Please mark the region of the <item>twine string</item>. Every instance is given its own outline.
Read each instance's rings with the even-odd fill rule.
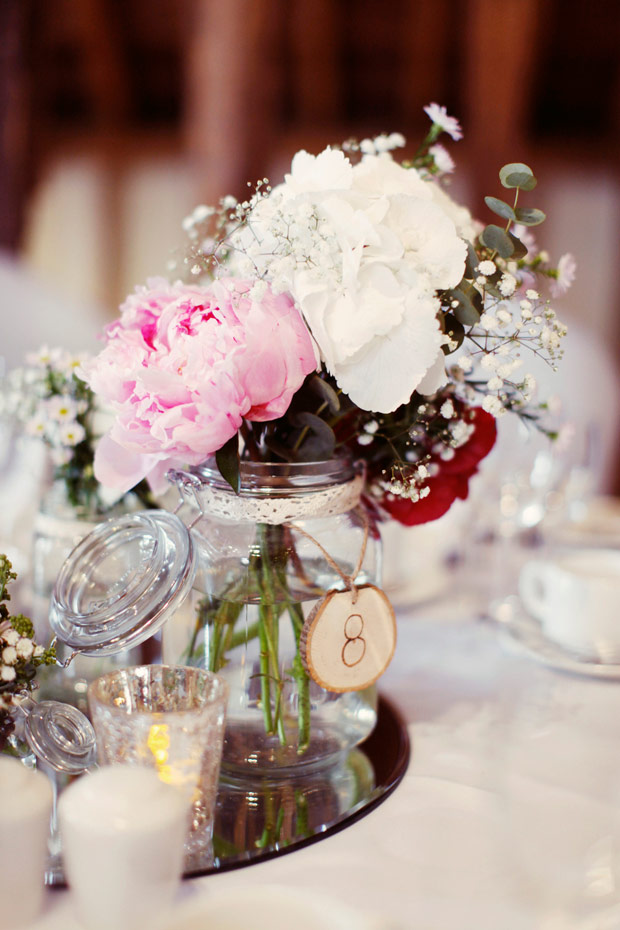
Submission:
[[[343,581],[346,587],[352,593],[352,603],[355,604],[358,596],[358,590],[354,580],[360,572],[365,557],[369,535],[369,521],[367,513],[362,507],[358,507],[355,511],[361,516],[364,528],[364,533],[358,561],[355,569],[351,575],[345,573],[320,542],[309,533],[297,525],[292,523],[284,524],[286,527],[295,531],[309,540],[320,550],[327,563],[340,577]]]

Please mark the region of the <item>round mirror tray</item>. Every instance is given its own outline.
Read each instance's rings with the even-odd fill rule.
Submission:
[[[382,803],[399,784],[407,768],[410,756],[410,743],[406,725],[395,708],[385,698],[379,697],[377,724],[372,734],[357,748],[346,754],[336,764],[286,779],[260,778],[232,780],[221,776],[212,842],[186,855],[184,875],[187,879],[251,865],[301,848],[344,829]],[[46,884],[52,887],[65,887],[61,857],[59,853],[50,860],[46,875]]]

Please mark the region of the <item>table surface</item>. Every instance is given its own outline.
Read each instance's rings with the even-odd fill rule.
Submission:
[[[395,792],[379,807],[343,831],[309,847],[251,867],[184,882],[176,906],[178,915],[199,909],[216,895],[273,885],[298,890],[301,899],[323,894],[360,914],[359,927],[381,930],[524,930],[536,927],[578,927],[577,923],[545,923],[541,915],[554,906],[546,898],[545,882],[532,883],[513,841],[514,821],[506,814],[504,753],[511,746],[512,716],[520,701],[542,685],[566,708],[592,707],[602,722],[599,759],[614,776],[620,773],[617,756],[605,758],[605,748],[613,746],[612,730],[620,709],[620,683],[587,679],[549,669],[514,646],[499,626],[481,616],[477,601],[461,587],[461,594],[412,609],[398,608],[399,640],[394,660],[381,682],[381,690],[395,703],[408,723],[413,752],[407,773]],[[45,912],[31,930],[77,930],[69,891],[47,891]],[[532,748],[532,759],[557,761],[552,743]],[[562,827],[545,837],[553,862],[556,848],[562,853]],[[580,817],[590,824],[589,815],[570,803],[557,811],[561,818]],[[578,719],[574,739],[565,740],[564,748],[580,759]],[[592,928],[620,927],[619,922],[587,924]],[[561,781],[562,766],[553,766],[552,777]],[[562,784],[553,784],[553,797],[561,798]],[[610,895],[603,894],[601,899],[607,907]],[[609,839],[604,830],[596,841]],[[608,822],[614,809],[610,798]]]

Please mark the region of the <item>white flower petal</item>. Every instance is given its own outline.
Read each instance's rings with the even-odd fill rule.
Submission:
[[[441,333],[435,316],[436,308],[432,299],[416,294],[409,301],[410,305],[400,324],[392,329],[388,335],[372,340],[354,359],[332,371],[339,385],[360,408],[383,413],[390,412],[408,401],[428,370],[433,366],[441,352]]]

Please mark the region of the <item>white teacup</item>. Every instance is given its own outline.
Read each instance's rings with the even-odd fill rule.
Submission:
[[[524,566],[519,581],[519,592],[526,610],[539,620],[547,638],[573,652],[586,660],[611,663],[620,661],[620,550],[602,549],[576,549],[549,560],[531,561]]]

